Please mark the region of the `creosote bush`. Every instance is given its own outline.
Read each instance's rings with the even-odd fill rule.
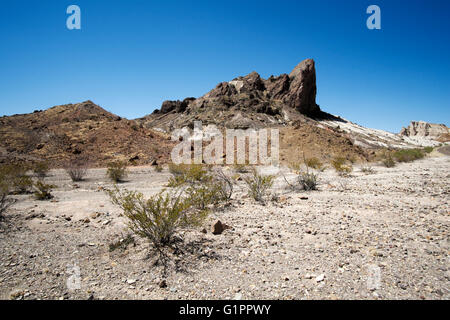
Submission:
[[[5,184],[7,184],[10,192],[17,194],[24,194],[29,193],[32,187],[33,183],[32,178],[27,175],[28,170],[28,166],[24,164],[18,163],[13,164],[5,164],[0,167],[0,176]]]
[[[233,192],[233,184],[231,179],[225,175],[221,169],[210,170],[209,167],[200,165],[179,165],[174,172],[174,176],[169,179],[168,187],[175,188],[186,186],[186,192],[193,202],[193,205],[202,209],[211,204],[218,204],[218,203],[230,200]]]
[[[318,174],[311,172],[301,172],[298,177],[298,180],[301,187],[306,191],[308,191],[317,190],[318,180]]]
[[[306,167],[317,170],[322,172],[323,171],[325,170],[325,166],[324,165],[318,158],[314,157],[310,158],[306,158],[304,159],[304,163],[306,166]]]
[[[78,182],[83,181],[83,180],[87,173],[87,165],[84,161],[80,160],[76,160],[68,163],[65,168],[66,173],[67,173],[73,182]]]
[[[250,175],[243,177],[248,189],[248,193],[250,197],[259,202],[264,202],[267,195],[268,191],[272,186],[275,177],[271,175],[260,175],[255,168],[252,168]]]
[[[293,170],[297,175],[296,179],[296,183],[291,183],[284,177],[285,180],[289,186],[293,189],[297,189],[297,186],[306,191],[318,190],[317,188],[319,177],[319,172],[321,172],[325,169],[323,165],[317,158],[309,158],[312,159],[317,159],[317,160],[308,161],[304,156],[304,162],[303,160],[305,170],[300,163],[292,164],[290,166],[291,170]]]
[[[392,168],[395,167],[395,162],[392,156],[392,154],[387,152],[387,153],[384,154],[381,161],[384,166],[388,168]]]
[[[368,165],[365,165],[361,167],[361,172],[365,173],[366,174],[374,174],[375,172],[375,171],[372,167]]]
[[[108,164],[107,171],[107,175],[112,181],[116,183],[123,182],[123,180],[127,175],[127,166],[125,162],[121,161],[116,161]]]
[[[394,152],[393,156],[396,160],[398,162],[411,162],[420,159],[424,158],[425,155],[422,150],[418,149],[403,149]]]
[[[233,170],[237,173],[247,173],[249,172],[249,168],[248,165],[244,164],[240,164],[236,163],[233,166]]]
[[[131,230],[137,235],[147,239],[152,243],[155,248],[160,248],[172,244],[176,233],[183,229],[201,225],[208,213],[208,210],[200,210],[193,208],[192,201],[189,197],[184,197],[182,189],[172,193],[168,192],[162,192],[145,200],[143,193],[128,191],[119,191],[116,186],[113,191],[107,191],[113,203],[119,206],[123,210],[123,214],[128,220],[128,224]]]
[[[56,187],[53,185],[45,184],[43,181],[39,180],[33,184],[33,186],[35,190],[34,195],[37,200],[41,200],[41,201],[45,200],[49,200],[53,198],[53,196],[51,193],[52,189]]]
[[[345,176],[349,175],[352,171],[353,169],[351,164],[347,164],[347,160],[343,157],[336,157],[331,160],[331,164],[339,175],[341,176]]]
[[[32,165],[32,169],[34,173],[37,177],[42,178],[46,177],[50,169],[49,164],[47,161],[40,161],[42,162],[37,162]]]
[[[109,246],[109,251],[112,252],[118,249],[124,250],[131,244],[135,246],[136,244],[134,237],[130,234],[127,234],[126,236],[116,241],[110,243]]]
[[[431,153],[434,149],[433,147],[429,146],[425,147],[424,146],[423,151],[426,153]]]
[[[212,177],[210,173],[209,167],[204,165],[198,164],[193,164],[189,165],[183,164],[176,165],[171,163],[169,166],[169,171],[174,175],[169,180],[168,187],[176,187],[180,186],[184,184],[190,184],[205,183],[211,181]]]
[[[0,176],[0,218],[1,218],[3,214],[11,205],[14,201],[9,195],[10,194],[9,185],[4,181],[2,176]]]

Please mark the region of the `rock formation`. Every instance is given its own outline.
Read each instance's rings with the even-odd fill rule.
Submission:
[[[277,124],[285,124],[291,119],[290,115],[316,116],[320,113],[320,109],[316,102],[316,83],[315,64],[312,59],[306,59],[296,66],[289,75],[283,74],[277,77],[272,76],[266,80],[262,78],[256,71],[244,76],[238,77],[228,82],[221,82],[212,90],[198,99],[188,98],[182,101],[165,101],[162,105],[161,109],[141,120],[147,127],[158,127],[166,131],[179,127],[190,125],[196,120],[214,124],[224,127],[242,128],[255,127],[260,127]]]
[[[450,135],[450,130],[446,125],[442,124],[434,124],[422,121],[412,121],[409,126],[401,129],[400,135],[404,136],[413,137],[426,137],[434,140],[438,139],[443,136]]]

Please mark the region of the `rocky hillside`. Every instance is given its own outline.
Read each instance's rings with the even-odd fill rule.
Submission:
[[[166,135],[147,128],[140,127],[138,123],[125,119],[106,111],[91,101],[81,103],[56,106],[44,111],[37,111],[33,113],[0,118],[0,161],[15,161],[26,160],[30,161],[43,160],[49,160],[53,166],[60,166],[72,159],[83,158],[93,166],[102,166],[112,160],[123,160],[138,164],[143,164],[167,161],[173,144]]]

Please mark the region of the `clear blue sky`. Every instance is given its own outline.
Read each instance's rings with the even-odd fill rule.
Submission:
[[[132,0],[124,1],[76,0],[0,0],[0,114],[26,113],[60,104],[75,103],[90,99],[111,112],[129,118],[137,118],[150,113],[165,100],[201,96],[220,82],[255,71],[266,77],[290,72],[302,59],[312,58],[316,61],[318,92],[317,100],[323,110],[341,116],[365,126],[397,132],[411,120],[422,120],[450,125],[450,1],[363,0],[295,1],[234,0],[220,1],[170,1]],[[83,29],[70,31],[66,27],[66,8],[73,3],[81,7]],[[366,25],[366,9],[371,3],[381,7],[382,30],[367,30]]]

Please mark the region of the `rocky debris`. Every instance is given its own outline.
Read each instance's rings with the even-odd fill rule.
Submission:
[[[148,240],[136,237],[137,245],[110,253],[109,244],[123,238],[128,230],[120,209],[110,204],[105,192],[95,192],[100,184],[108,189],[104,170],[93,170],[89,179],[81,183],[82,190],[74,190],[68,183],[68,178],[63,170],[52,170],[46,181],[57,186],[59,203],[38,202],[29,196],[15,196],[18,200],[0,224],[0,299],[21,299],[86,299],[91,295],[97,299],[170,299],[283,299],[449,299],[448,280],[448,237],[450,204],[448,198],[448,156],[431,155],[419,161],[399,164],[393,169],[380,166],[373,175],[366,175],[357,170],[347,179],[347,188],[341,192],[328,186],[340,179],[333,170],[328,169],[321,173],[320,191],[306,193],[286,192],[281,174],[276,178],[272,191],[289,197],[280,210],[279,204],[268,202],[264,207],[243,196],[247,193],[244,181],[236,182],[232,205],[225,210],[214,212],[213,216],[233,226],[234,232],[224,232],[219,236],[199,233],[201,229],[183,230],[177,250],[165,271],[162,263],[156,264]],[[162,190],[167,184],[167,173],[156,173],[152,167],[130,168],[132,178],[125,188],[149,194]],[[68,292],[67,280],[75,274],[73,266],[78,266],[81,276],[81,289]],[[32,210],[45,213],[45,219],[26,219]],[[282,168],[288,180],[296,176],[286,168]],[[89,214],[101,209],[104,213],[95,219]],[[106,228],[100,225],[106,218],[112,221]],[[167,289],[160,289],[161,278],[166,280]],[[87,217],[91,220],[87,227],[80,221]],[[373,265],[379,266],[379,273],[370,271]],[[71,224],[64,219],[63,215],[72,217]],[[264,174],[272,168],[262,168]],[[300,200],[306,194],[310,200]]]
[[[401,129],[400,135],[404,136],[413,137],[427,137],[434,140],[438,139],[442,136],[449,135],[450,133],[450,129],[446,125],[442,124],[436,124],[430,123],[423,121],[412,121],[409,126],[405,128],[405,127]]]
[[[215,235],[219,235],[223,233],[223,231],[224,231],[230,228],[228,225],[224,224],[219,220],[212,226],[212,230],[211,232]]]
[[[159,282],[158,284],[159,288],[167,288],[167,283],[165,279],[164,279],[160,281]]]

